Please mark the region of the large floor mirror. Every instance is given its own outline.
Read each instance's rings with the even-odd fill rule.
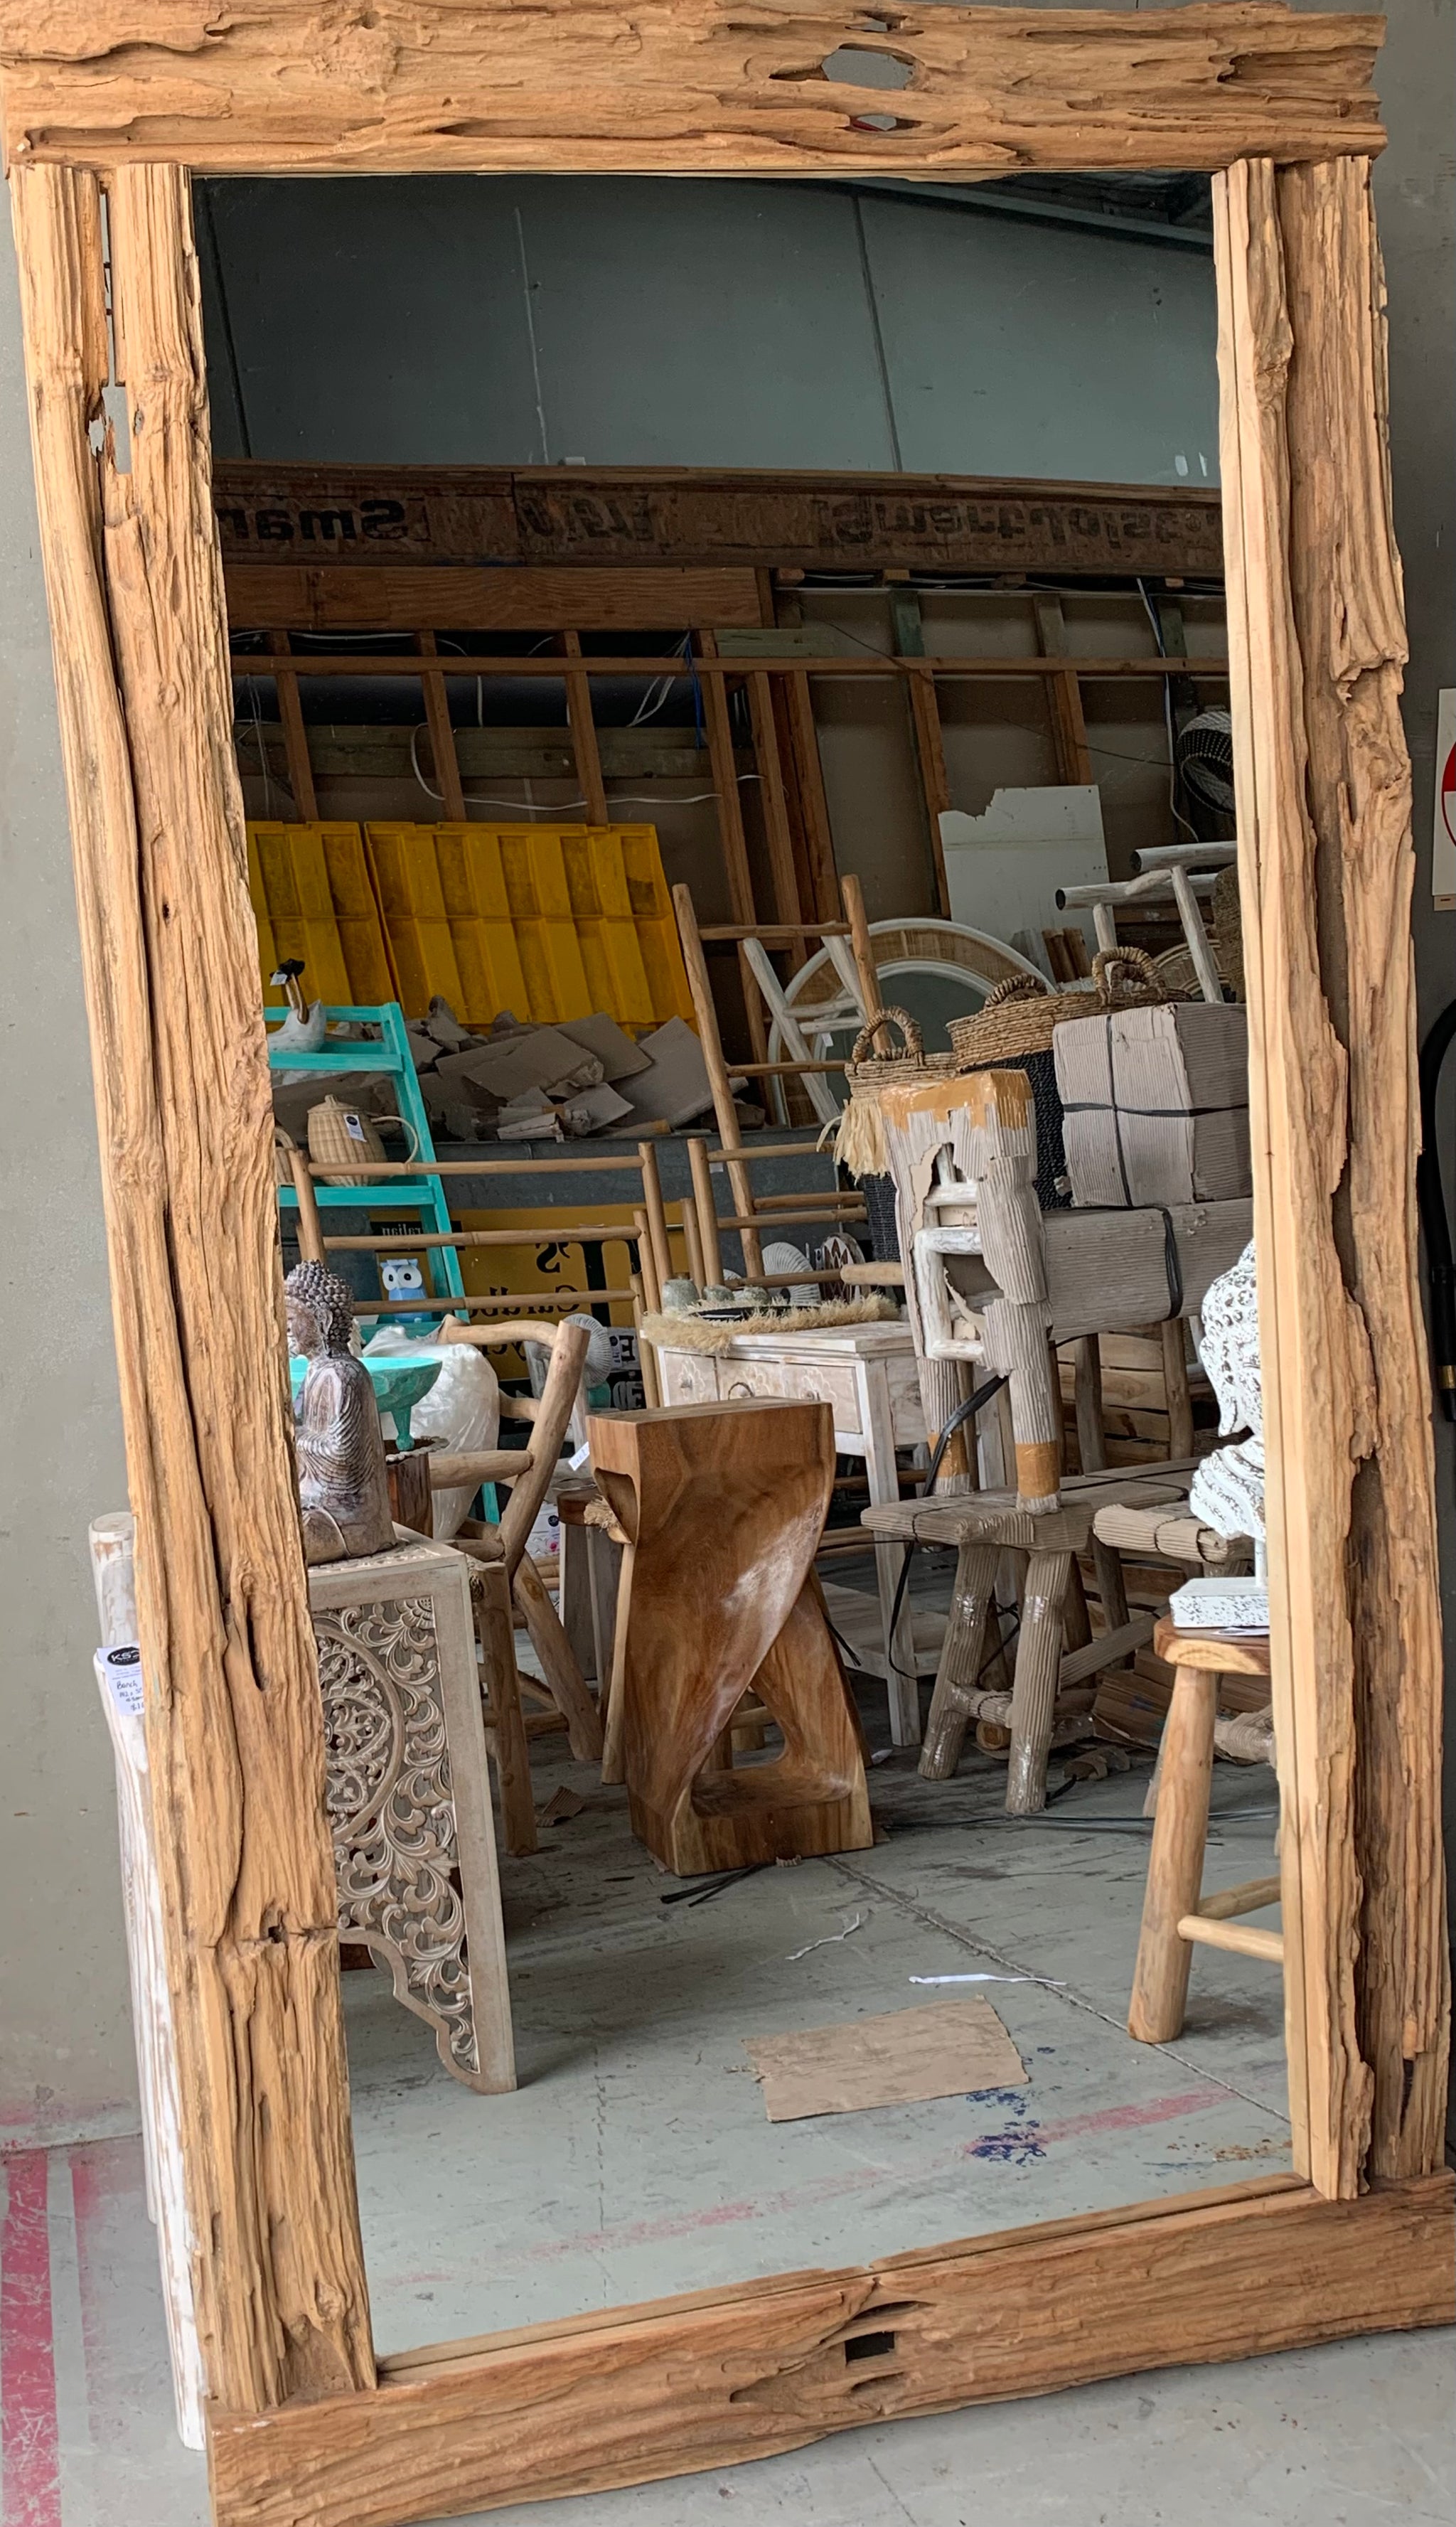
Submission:
[[[870,20],[830,51],[776,23],[669,152],[561,135],[504,163],[471,139],[472,54],[441,138],[336,139],[313,54],[281,148],[253,33],[199,57],[228,89],[228,149],[187,141],[198,100],[138,47],[160,156],[56,139],[24,77],[14,106],[51,138],[13,178],[103,1144],[132,1498],[97,1545],[140,1642],[150,1784],[132,1816],[159,2211],[183,2431],[207,2445],[223,2527],[395,2520],[721,2462],[896,2412],[1439,2314],[1449,2190],[1435,2172],[1447,2008],[1435,1860],[1436,1629],[1429,1435],[1413,1268],[1408,804],[1370,169],[1369,51],[1276,11],[1282,69],[1183,67],[1165,166],[1066,105],[1085,78],[1060,21],[1038,77],[1060,136],[1000,156],[965,135],[907,159],[918,91],[1025,118],[1017,13],[939,11],[936,39]],[[1190,13],[1084,23],[1118,95],[1180,43]],[[587,120],[661,115],[607,59]],[[364,34],[334,63],[341,95],[391,88]]]

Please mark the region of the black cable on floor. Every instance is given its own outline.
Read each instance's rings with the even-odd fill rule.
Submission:
[[[951,1439],[969,1421],[975,1418],[992,1399],[1010,1382],[1008,1374],[1000,1374],[980,1387],[955,1409],[939,1434],[926,1470],[922,1504],[929,1504],[933,1498],[935,1481]],[[892,1643],[903,1607],[912,1559],[922,1540],[913,1534],[907,1546],[891,1613],[889,1635]],[[886,1653],[894,1675],[918,1682],[918,1671],[906,1671],[895,1661],[892,1648]],[[1007,1644],[998,1639],[977,1672],[976,1681]],[[998,1618],[1004,1611],[997,1607]]]

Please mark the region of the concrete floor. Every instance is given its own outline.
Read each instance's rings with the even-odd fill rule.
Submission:
[[[1005,1817],[1006,1767],[970,1748],[954,1782],[921,1782],[914,1749],[890,1749],[883,1684],[858,1678],[878,1840],[874,1850],[756,1873],[704,1902],[663,1901],[677,1887],[629,1832],[624,1794],[539,1739],[532,1754],[539,1807],[564,1782],[586,1802],[569,1824],[544,1831],[539,1855],[501,1870],[519,2079],[515,2095],[484,2101],[448,2079],[425,2032],[373,1971],[343,1978],[361,2206],[378,2343],[393,2349],[808,2266],[854,2262],[957,2237],[1210,2186],[1289,2163],[1280,1978],[1271,1969],[1208,1949],[1196,1957],[1186,2033],[1166,2048],[1131,2043],[1124,2024],[1151,1831],[1140,1816],[1150,1758],[1101,1782],[1075,1782],[1035,1821]],[[1004,2021],[1030,2076],[1025,2087],[770,2127],[742,2039],[921,2006],[958,1990],[985,1997]],[[1219,1765],[1206,1879],[1210,1887],[1264,1875],[1273,1867],[1274,1784],[1268,1770]],[[914,1568],[915,1611],[936,1612],[949,1593],[952,1557],[925,1554]],[[969,1974],[1009,1979],[935,1991],[910,1977]]]
[[[567,1781],[586,1804],[533,1858],[502,1870],[521,2087],[511,2098],[478,2099],[441,2070],[431,2037],[372,1970],[344,1977],[360,2197],[377,2339],[382,2350],[816,2264],[835,2264],[1288,2166],[1280,1988],[1273,1971],[1208,1950],[1196,1957],[1186,2033],[1168,2048],[1132,2045],[1123,2023],[1148,1847],[1140,1812],[1147,1768],[1071,1787],[1036,1822],[1004,1818],[1005,1768],[972,1754],[953,1784],[920,1783],[912,1750],[886,1750],[882,1687],[862,1684],[859,1699],[878,1752],[870,1786],[882,1837],[873,1851],[751,1875],[705,1903],[662,1903],[675,1886],[629,1836],[623,1793],[538,1744],[533,1761],[539,1803]],[[618,2495],[494,2513],[568,2527],[694,2527],[710,2517],[861,2527],[1046,2522],[1282,2521],[1357,2527],[1397,2514],[1449,2522],[1448,2343],[1426,2337],[1375,2341],[1218,2371],[1179,2372],[842,2438],[789,2458]],[[203,2466],[175,2441],[152,2235],[145,2215],[139,2143],[107,2141],[12,2159],[0,2242],[0,2437],[3,2527],[203,2527]],[[1034,1979],[974,1986],[1004,2019],[1030,2076],[1023,2088],[770,2127],[741,2039],[932,2002],[910,1976],[972,1973]],[[1274,1838],[1270,1775],[1220,1766],[1208,1884],[1264,1874]]]
[[[910,1749],[873,1770],[873,1800],[891,1838],[865,1853],[760,1872],[701,1904],[660,1900],[675,1887],[628,1833],[624,1793],[603,1788],[589,1767],[534,1760],[540,1797],[563,1779],[587,1801],[571,1824],[545,1831],[540,1855],[503,1870],[520,2087],[513,2096],[482,2101],[440,2071],[430,2038],[372,1971],[344,1978],[361,2209],[379,2343],[386,2350],[801,2267],[850,2262],[969,2234],[1201,2187],[1289,2164],[1279,1977],[1212,1950],[1198,1960],[1186,2035],[1167,2048],[1133,2045],[1123,2026],[1148,1846],[1138,1816],[1146,1772],[1077,1786],[1037,1824],[1004,1818],[1005,1768],[972,1757],[953,1785],[920,1782]],[[1002,2017],[1031,2077],[1026,2087],[770,2127],[742,2038],[919,2006],[937,1998],[911,1976],[969,1973],[1051,1978],[972,1986]],[[1229,1815],[1209,1851],[1210,1884],[1261,1876],[1271,1864],[1273,1817]],[[1268,1806],[1270,1775],[1220,1767],[1216,1787],[1223,1811]]]
[[[786,2457],[608,2495],[490,2512],[501,2527],[1448,2527],[1456,2508],[1451,2333],[1380,2337],[1239,2364],[1149,2374],[1022,2403],[990,2406],[841,2436]],[[139,2142],[110,2141],[0,2161],[0,2519],[5,2527],[208,2527],[204,2464],[176,2440],[152,2233],[145,2214]]]

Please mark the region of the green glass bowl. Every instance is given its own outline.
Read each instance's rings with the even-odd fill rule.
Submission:
[[[411,1447],[410,1413],[436,1383],[442,1365],[438,1360],[406,1361],[384,1357],[361,1362],[371,1378],[378,1410],[393,1416],[399,1448]],[[301,1357],[291,1357],[289,1364],[292,1396],[295,1407],[309,1363]]]

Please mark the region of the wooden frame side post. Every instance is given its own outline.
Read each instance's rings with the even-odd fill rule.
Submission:
[[[71,813],[131,1505],[136,1513],[138,1611],[181,2094],[195,2303],[210,2396],[255,2413],[296,2395],[372,2387],[375,2374],[356,2204],[338,1983],[334,1866],[324,1808],[322,1713],[300,1545],[287,1412],[268,1076],[232,723],[220,563],[211,503],[197,276],[184,171],[137,164],[118,174],[110,194],[113,274],[124,311],[131,468],[87,444],[108,371],[99,188],[93,175],[50,164],[12,170],[38,499]]]
[[[1395,702],[1405,645],[1385,478],[1382,324],[1367,164],[1324,165],[1284,176],[1261,159],[1215,178],[1225,552],[1251,1060],[1251,1118],[1266,1424],[1274,1705],[1282,1802],[1286,2019],[1298,2161],[1326,2194],[1352,2195],[1364,2176],[1435,2166],[1448,2029],[1437,1818],[1440,1674],[1429,1405],[1414,1289],[1410,774]]]
[[[1408,646],[1388,472],[1385,297],[1368,160],[1353,158],[1280,170],[1276,194],[1296,354],[1290,368],[1291,597],[1304,664],[1310,811],[1320,843],[1319,916],[1331,1018],[1348,1057],[1349,1157],[1333,1207],[1334,1238],[1346,1286],[1364,1326],[1373,1370],[1371,1450],[1355,1471],[1346,1563],[1354,1656],[1356,1773],[1353,1860],[1360,1888],[1357,2029],[1374,2083],[1368,2176],[1418,2174],[1441,2164],[1450,2007],[1440,1820],[1442,1668],[1428,1350],[1420,1303],[1414,1169],[1420,1137],[1412,907],[1411,769],[1398,706]]]

